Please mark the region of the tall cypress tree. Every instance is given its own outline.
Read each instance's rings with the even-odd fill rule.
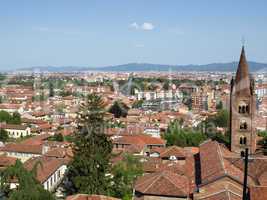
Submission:
[[[68,175],[71,185],[72,193],[102,194],[108,194],[108,191],[110,183],[109,178],[106,174],[110,173],[110,169],[109,160],[111,155],[112,149],[112,142],[108,139],[104,133],[105,126],[104,115],[105,111],[104,110],[103,101],[101,97],[94,94],[90,94],[87,98],[86,102],[81,107],[79,114],[79,131],[76,133],[75,140],[74,158],[69,168],[69,175]]]
[[[54,90],[54,86],[52,82],[50,80],[49,85],[49,97],[54,97],[55,93]]]

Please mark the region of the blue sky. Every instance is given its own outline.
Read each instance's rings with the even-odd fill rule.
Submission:
[[[247,56],[250,61],[267,62],[267,11],[267,0],[261,0],[130,0],[47,0],[43,1],[33,0],[9,0],[0,2],[0,69],[35,66],[55,65],[60,66],[101,66],[121,64],[133,62],[142,62],[164,64],[203,64],[215,62],[225,62],[238,60],[241,46],[241,37],[245,36]]]

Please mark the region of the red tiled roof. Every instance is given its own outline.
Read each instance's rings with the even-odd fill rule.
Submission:
[[[38,135],[27,139],[22,142],[21,143],[21,144],[28,145],[40,145],[44,143],[47,138],[51,137],[51,135],[47,134],[40,134],[42,135]]]
[[[161,152],[160,157],[163,158],[169,158],[171,156],[181,157],[185,157],[185,152],[183,148],[175,146],[172,146],[167,148],[166,147],[165,151]]]
[[[2,151],[7,152],[11,152],[28,153],[41,155],[42,153],[42,145],[32,145],[17,143],[18,144],[13,143],[9,143],[11,144],[7,144],[4,148],[3,146]]]
[[[14,165],[17,159],[12,157],[4,156],[0,156],[0,170],[3,166],[4,168],[9,166]]]
[[[27,128],[27,126],[15,124],[0,124],[0,128],[5,129],[21,130],[26,130]]]
[[[28,160],[24,163],[24,167],[28,170],[32,170],[34,166],[37,162],[40,162],[41,164],[37,166],[37,174],[36,178],[40,183],[44,183],[57,169],[63,165],[64,165],[64,161],[65,160],[56,158],[41,156],[43,157],[38,157],[32,158]]]
[[[77,194],[75,195],[69,196],[65,199],[68,200],[119,200],[119,199],[111,197],[100,195],[95,195],[81,194]]]
[[[218,143],[215,141],[207,141],[200,145],[200,151],[201,173],[201,180],[202,184],[208,183],[222,177],[227,176],[235,180],[241,184],[242,184],[243,180],[243,171],[235,166],[234,165],[234,164],[227,159],[223,157],[223,147]],[[254,183],[254,182],[251,177],[248,177],[248,182],[250,183]]]
[[[198,198],[196,199],[199,200],[242,200],[242,196],[241,196],[238,194],[231,192],[233,191],[227,190],[223,190],[218,192],[210,194],[209,194],[205,196]]]
[[[122,144],[130,144],[143,145],[165,145],[165,140],[158,138],[153,137],[145,135],[126,135],[128,136],[124,136],[114,139],[113,143]]]
[[[179,175],[171,172],[169,171],[164,171],[155,173],[151,174],[145,175],[143,177],[139,177],[136,182],[135,185],[135,191],[136,191],[144,195],[148,194],[151,195],[163,196],[184,197],[188,197],[190,192],[188,179],[184,176]]]
[[[267,198],[267,187],[251,187],[250,190],[250,200],[266,200]]]

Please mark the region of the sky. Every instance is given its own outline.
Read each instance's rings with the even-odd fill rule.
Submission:
[[[136,62],[141,63],[170,64],[204,64],[218,62],[229,62],[238,60],[242,43],[242,37],[244,37],[248,61],[267,62],[267,0],[261,0],[129,0],[10,0],[6,1],[0,0],[0,69],[6,69],[37,66],[82,66],[99,67]]]

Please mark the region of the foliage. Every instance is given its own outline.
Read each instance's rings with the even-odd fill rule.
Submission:
[[[73,94],[69,91],[62,90],[59,95],[63,97],[70,96]]]
[[[216,109],[219,110],[223,109],[223,105],[222,101],[218,101],[220,102],[216,105]]]
[[[214,123],[216,125],[214,126],[225,128],[227,128],[229,124],[229,112],[227,110],[223,109],[219,111],[214,117],[210,117],[208,118],[208,122]]]
[[[261,139],[258,143],[261,147],[262,151],[265,156],[267,155],[267,136],[264,136],[263,139]]]
[[[132,107],[133,108],[141,108],[144,102],[144,100],[137,100],[133,102]]]
[[[260,131],[259,133],[258,131],[258,136],[263,137],[267,137],[267,131]]]
[[[64,140],[64,138],[62,134],[61,133],[57,133],[59,134],[56,134],[48,138],[49,141],[54,141],[63,142]]]
[[[129,109],[124,103],[119,101],[115,101],[111,107],[109,108],[109,112],[113,114],[116,117],[114,118],[126,117],[128,112],[128,108]]]
[[[49,83],[49,97],[54,97],[55,93],[54,90],[54,86],[51,80]]]
[[[143,174],[143,169],[142,164],[137,157],[134,156],[129,154],[125,154],[122,161],[121,161],[114,165],[112,169],[113,179],[113,183],[111,193],[112,196],[123,199],[132,199],[132,190],[135,179]]]
[[[21,116],[18,112],[14,112],[12,115],[12,117],[10,123],[15,124],[21,124]]]
[[[17,160],[15,164],[14,165],[9,167],[3,171],[1,179],[1,188],[5,191],[8,196],[8,200],[39,200],[43,199],[48,200],[53,200],[55,199],[52,194],[51,194],[46,190],[43,187],[35,178],[37,166],[40,163],[36,163],[36,164],[31,171],[26,170],[23,166],[22,162],[18,160]],[[16,177],[18,184],[17,189],[10,190],[9,187],[10,189],[8,182],[15,177]]]
[[[207,136],[199,131],[198,130],[190,129],[183,129],[180,125],[179,121],[177,120],[175,120],[169,124],[167,131],[164,136],[167,142],[167,145],[170,146],[175,145],[183,147],[190,146],[199,146],[200,143],[207,139]]]
[[[104,116],[105,111],[104,110],[103,101],[101,97],[94,94],[88,95],[86,103],[82,105],[79,114],[79,131],[75,135],[75,140],[74,157],[72,162],[69,167],[69,172],[68,177],[72,187],[66,188],[73,193],[100,194],[107,194],[110,186],[110,177],[106,175],[110,172],[110,167],[109,160],[111,155],[112,149],[112,144],[111,142],[104,133],[104,129],[105,125]]]
[[[7,131],[3,129],[0,129],[0,141],[5,142],[7,141],[9,137]]]
[[[21,117],[19,113],[18,112],[14,112],[11,116],[8,112],[2,110],[1,112],[0,110],[0,122],[6,122],[8,124],[20,124],[21,122]]]

